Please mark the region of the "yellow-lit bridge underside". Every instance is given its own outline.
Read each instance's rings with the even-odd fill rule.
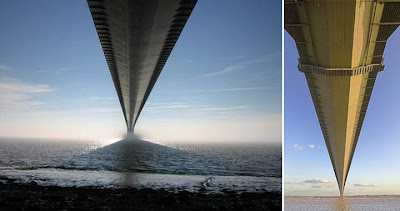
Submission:
[[[375,81],[377,73],[383,70],[383,54],[387,40],[400,24],[400,1],[325,0],[313,0],[311,1],[285,1],[285,28],[295,41],[299,52],[299,70],[305,73],[310,91],[336,176],[341,196],[343,196],[344,187],[370,98]]]

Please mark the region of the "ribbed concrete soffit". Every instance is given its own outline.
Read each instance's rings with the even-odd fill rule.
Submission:
[[[296,43],[300,58],[298,69],[305,74],[315,108],[336,177],[341,195],[343,194],[346,181],[362,125],[371,96],[377,73],[384,70],[383,55],[387,40],[400,24],[400,1],[330,1],[291,1],[285,0],[285,29],[292,37]]]
[[[152,89],[179,37],[190,15],[196,4],[197,0],[88,0],[89,7],[112,78],[121,106],[128,129],[132,131],[139,116]]]

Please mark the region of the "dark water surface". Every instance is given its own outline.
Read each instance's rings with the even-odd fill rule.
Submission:
[[[165,189],[173,191],[185,190],[195,192],[201,191],[212,192],[230,191],[241,192],[281,192],[281,145],[254,144],[202,145],[178,145],[166,146],[139,140],[123,140],[107,145],[103,142],[51,141],[15,139],[2,139],[0,141],[0,182],[28,183],[34,181],[42,185],[53,185],[71,187],[92,186],[109,188],[130,187],[142,188]]]

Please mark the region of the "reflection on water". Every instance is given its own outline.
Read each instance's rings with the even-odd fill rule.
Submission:
[[[210,145],[169,147],[139,140],[122,140],[103,147],[101,143],[53,143],[4,141],[0,140],[0,181],[6,182],[12,179],[12,181],[25,183],[33,180],[42,185],[75,186],[92,186],[116,188],[125,187],[130,187],[178,190],[198,191],[204,189],[215,192],[230,190],[235,191],[258,192],[281,191],[281,147],[264,145],[257,146],[235,145],[214,146]]]
[[[336,201],[335,199],[333,203],[335,204],[335,210],[340,211],[349,211],[348,201],[345,199],[337,199]]]
[[[343,211],[354,211],[375,210],[396,211],[400,210],[400,197],[387,197],[389,196],[381,197],[374,197],[349,197],[342,199],[331,197],[320,197],[322,198],[314,197],[285,197],[285,210],[290,211],[322,210]]]

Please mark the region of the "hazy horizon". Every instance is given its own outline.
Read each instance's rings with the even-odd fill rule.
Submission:
[[[233,146],[236,145],[246,145],[250,146],[255,145],[282,146],[282,143],[279,141],[273,141],[269,142],[263,141],[245,141],[247,140],[239,141],[231,141],[233,142],[225,141],[200,141],[202,140],[196,141],[191,141],[189,142],[184,140],[180,141],[172,140],[154,140],[143,138],[139,136],[138,140],[143,141],[151,142],[156,144],[176,146],[174,145],[188,145],[188,146],[192,145],[196,146],[197,145],[213,145],[217,146],[222,145],[229,145]],[[106,145],[114,143],[119,141],[123,141],[130,140],[125,138],[125,136],[121,136],[121,138],[103,138],[99,139],[95,138],[96,139],[84,138],[57,138],[35,137],[24,137],[0,136],[0,141],[10,141],[33,142],[83,142],[81,143],[90,142],[95,142],[108,143],[104,145]]]

